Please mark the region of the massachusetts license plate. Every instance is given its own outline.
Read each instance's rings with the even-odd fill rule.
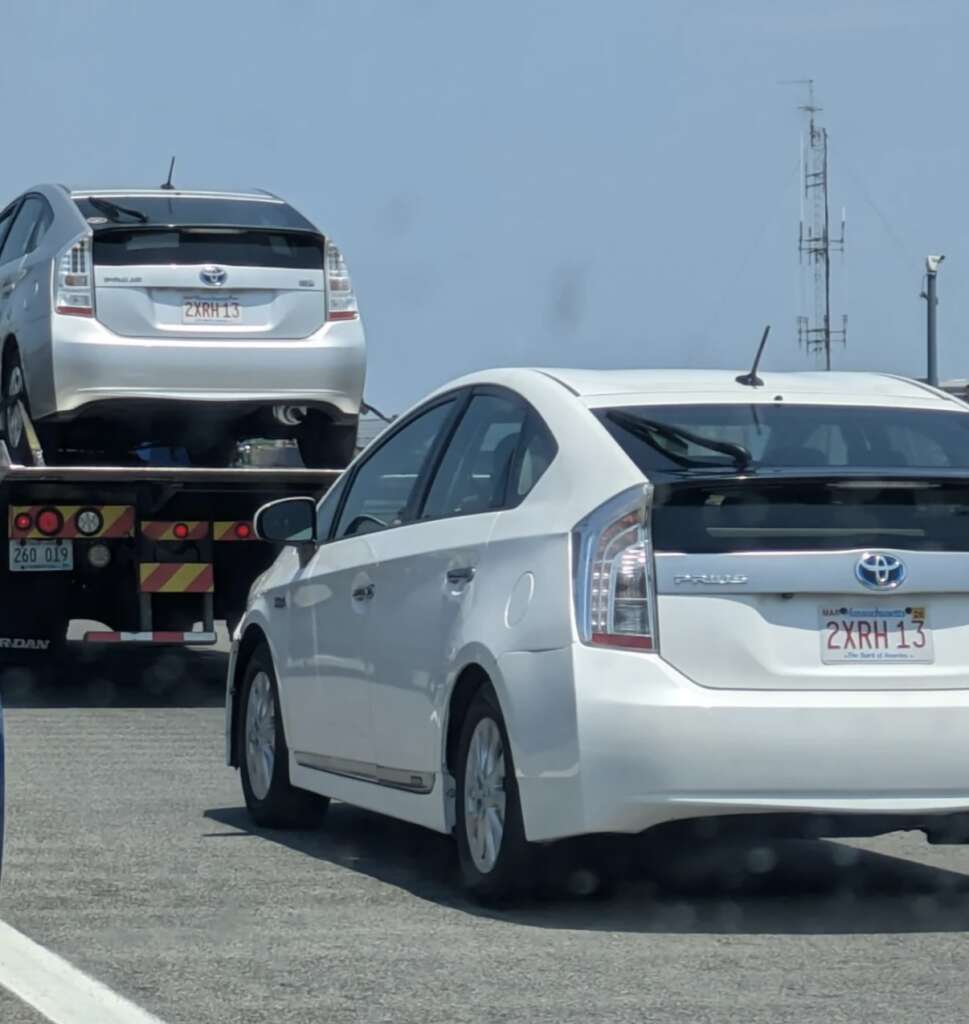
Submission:
[[[182,301],[182,323],[231,323],[238,322],[242,319],[240,302],[236,296],[226,295],[217,296],[185,296]]]
[[[890,607],[823,607],[819,610],[821,659],[825,663],[853,662],[858,663],[915,662],[930,662],[934,660],[931,630],[928,626],[925,606],[899,606]]]
[[[35,572],[68,571],[74,568],[73,540],[10,540],[9,545],[9,568],[11,572]]]

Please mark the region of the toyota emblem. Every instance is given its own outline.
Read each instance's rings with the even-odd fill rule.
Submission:
[[[225,283],[227,276],[226,270],[222,267],[214,265],[207,265],[202,268],[199,275],[202,282],[207,285],[215,287],[219,287]]]
[[[891,590],[897,588],[906,578],[907,573],[904,563],[898,558],[893,555],[875,552],[866,552],[861,557],[856,566],[855,573],[858,580],[866,587],[876,590]]]

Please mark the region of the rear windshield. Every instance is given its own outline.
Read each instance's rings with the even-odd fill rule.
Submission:
[[[713,553],[760,551],[826,551],[867,548],[931,551],[969,551],[969,481],[936,480],[820,479],[746,479],[665,484],[657,486],[651,520],[654,546],[662,552]]]
[[[134,196],[113,194],[100,197],[104,201],[137,213],[147,218],[147,223],[165,225],[231,226],[256,228],[271,227],[295,230],[316,231],[315,226],[285,202],[190,196]],[[138,219],[124,213],[107,211],[88,198],[76,197],[75,202],[85,219],[93,219],[93,226],[97,229],[107,223],[129,223]]]
[[[323,240],[317,236],[277,231],[254,231],[140,228],[131,230],[115,229],[96,233],[94,237],[94,263],[103,266],[164,265],[197,265],[210,263],[224,265],[322,270],[324,265]]]
[[[969,412],[957,410],[933,410],[782,404],[766,405],[709,404],[701,405],[637,406],[595,410],[598,417],[627,454],[644,473],[732,467],[746,462],[750,468],[765,467],[804,469],[825,468],[969,469]],[[743,454],[704,447],[705,440],[741,447]],[[687,431],[695,440],[679,437],[676,431]],[[673,428],[664,432],[656,426]]]

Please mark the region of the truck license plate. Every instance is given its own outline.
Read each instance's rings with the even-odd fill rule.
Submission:
[[[9,545],[9,568],[11,572],[37,572],[70,571],[74,566],[73,540],[10,540]]]
[[[927,609],[923,606],[898,606],[894,607],[824,607],[820,609],[820,631],[821,659],[823,663],[849,662],[860,663],[917,662],[930,663],[934,660],[932,634],[927,622]]]

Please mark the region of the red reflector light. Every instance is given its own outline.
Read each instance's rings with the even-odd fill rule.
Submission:
[[[237,538],[244,540],[249,538],[252,534],[252,529],[249,523],[241,522],[236,524],[234,531]]]
[[[188,537],[190,531],[188,525],[184,523],[176,523],[172,529],[173,535],[178,539],[184,539]]]
[[[56,509],[48,508],[42,510],[38,513],[36,523],[38,531],[48,536],[56,535],[61,529],[63,525],[63,517]]]
[[[62,306],[60,305],[56,307],[57,314],[89,317],[93,317],[94,313],[92,309],[85,307]]]
[[[355,320],[360,314],[356,311],[331,310],[328,315],[328,320],[333,321]]]
[[[21,513],[16,516],[14,522],[15,528],[19,531],[28,531],[31,527],[33,522],[31,516],[26,513]]]
[[[651,637],[644,636],[604,633],[592,633],[591,642],[597,645],[646,650],[651,650],[653,646]]]

